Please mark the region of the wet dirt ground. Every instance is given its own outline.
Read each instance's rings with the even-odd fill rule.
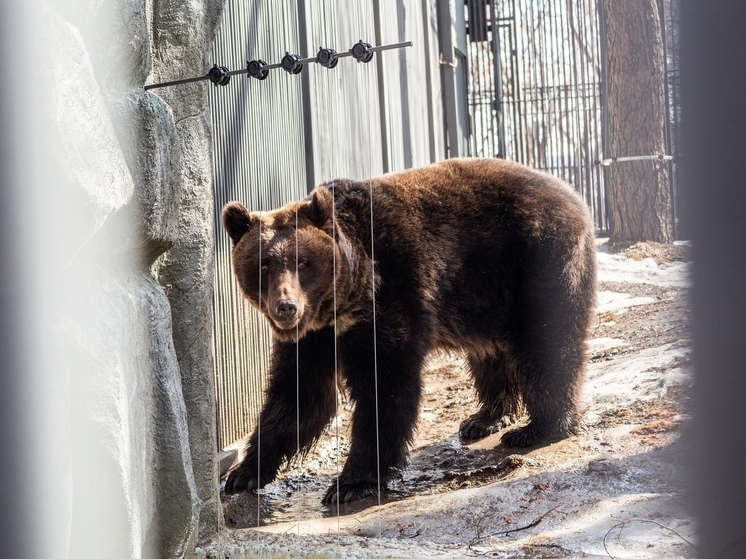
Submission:
[[[433,355],[428,361],[418,429],[408,465],[379,497],[341,507],[322,505],[321,498],[344,462],[352,409],[340,400],[340,413],[306,459],[293,461],[261,494],[224,497],[225,525],[216,541],[197,550],[196,557],[537,557],[630,557],[681,558],[694,557],[694,528],[685,504],[687,482],[683,470],[687,449],[688,401],[691,382],[687,291],[689,276],[686,248],[638,245],[615,255],[599,247],[599,297],[596,322],[588,346],[589,363],[584,396],[584,432],[558,443],[517,452],[499,445],[500,432],[473,444],[463,445],[457,437],[459,423],[477,409],[477,401],[462,357],[450,354]]]

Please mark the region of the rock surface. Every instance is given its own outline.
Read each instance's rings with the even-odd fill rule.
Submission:
[[[55,53],[54,63],[42,65],[45,95],[40,120],[47,129],[41,146],[49,149],[37,171],[48,188],[34,201],[37,256],[39,306],[44,310],[38,340],[48,377],[38,391],[48,415],[41,420],[38,475],[51,480],[44,524],[51,527],[45,546],[54,557],[173,558],[189,556],[198,540],[218,530],[211,342],[212,244],[211,162],[205,84],[162,97],[141,89],[145,80],[172,72],[183,76],[205,71],[206,57],[222,2],[158,2],[126,0],[118,2],[57,2],[43,5],[36,17],[42,51]]]
[[[191,450],[197,490],[202,504],[200,516],[200,533],[206,537],[216,532],[220,525],[216,452],[215,397],[212,346],[212,303],[214,272],[214,220],[209,116],[207,110],[207,82],[156,90],[173,112],[176,142],[173,148],[179,164],[173,170],[173,179],[180,196],[177,237],[173,246],[156,265],[156,275],[166,290],[173,312],[175,348],[179,363],[186,406]],[[224,0],[153,0],[154,57],[152,78],[155,82],[208,73],[208,56]]]

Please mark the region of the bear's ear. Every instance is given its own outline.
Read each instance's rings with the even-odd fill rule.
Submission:
[[[230,202],[223,207],[222,218],[224,228],[232,240],[235,246],[251,227],[252,223],[255,219],[245,207],[240,202]]]
[[[314,189],[308,198],[307,214],[313,225],[323,230],[331,235],[332,231],[333,207],[334,202],[332,193],[328,187],[322,185]]]

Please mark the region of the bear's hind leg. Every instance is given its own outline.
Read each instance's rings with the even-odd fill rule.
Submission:
[[[517,378],[521,385],[521,393],[530,421],[525,427],[512,430],[503,435],[502,441],[506,446],[521,447],[558,440],[578,433],[581,425],[580,402],[586,362],[586,345],[595,299],[596,280],[595,267],[595,246],[592,233],[588,230],[581,239],[572,235],[550,239],[534,248],[524,259],[525,276],[519,279],[515,296],[511,345],[511,353],[521,366]]]
[[[578,433],[582,421],[579,408],[585,365],[585,341],[587,322],[583,315],[568,313],[566,307],[558,306],[551,312],[544,313],[535,318],[516,350],[516,359],[520,364],[519,378],[523,403],[530,419],[527,425],[507,432],[502,437],[502,442],[508,447],[525,447],[540,443],[552,442]],[[578,321],[572,324],[573,318]]]
[[[468,360],[470,371],[474,379],[475,387],[481,406],[479,410],[461,423],[459,429],[459,435],[462,440],[468,441],[481,439],[515,423],[522,410],[521,398],[515,383],[512,361],[507,354],[496,349],[495,354],[489,357],[469,355]]]
[[[521,358],[521,392],[524,404],[530,420],[526,426],[514,429],[504,434],[501,439],[502,443],[509,447],[525,447],[540,443],[552,442],[578,433],[580,425],[579,401],[584,373],[585,346],[583,337],[570,335],[565,331],[560,333],[556,330],[551,334],[544,332],[542,341],[534,340]]]

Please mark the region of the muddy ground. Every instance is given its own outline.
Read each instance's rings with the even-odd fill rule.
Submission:
[[[526,557],[547,558],[586,557],[686,558],[694,556],[694,527],[685,502],[687,482],[683,470],[687,449],[688,401],[691,384],[687,289],[690,271],[685,248],[638,244],[616,255],[599,248],[599,304],[588,353],[589,365],[584,397],[584,432],[563,442],[518,452],[498,445],[501,432],[470,445],[461,444],[457,435],[459,423],[478,407],[462,357],[449,354],[433,355],[428,363],[419,426],[409,464],[378,499],[341,507],[321,505],[321,499],[344,460],[351,414],[348,404],[340,402],[340,414],[307,458],[293,463],[259,495],[241,495],[224,498],[225,525],[215,543],[197,550],[197,557]]]

